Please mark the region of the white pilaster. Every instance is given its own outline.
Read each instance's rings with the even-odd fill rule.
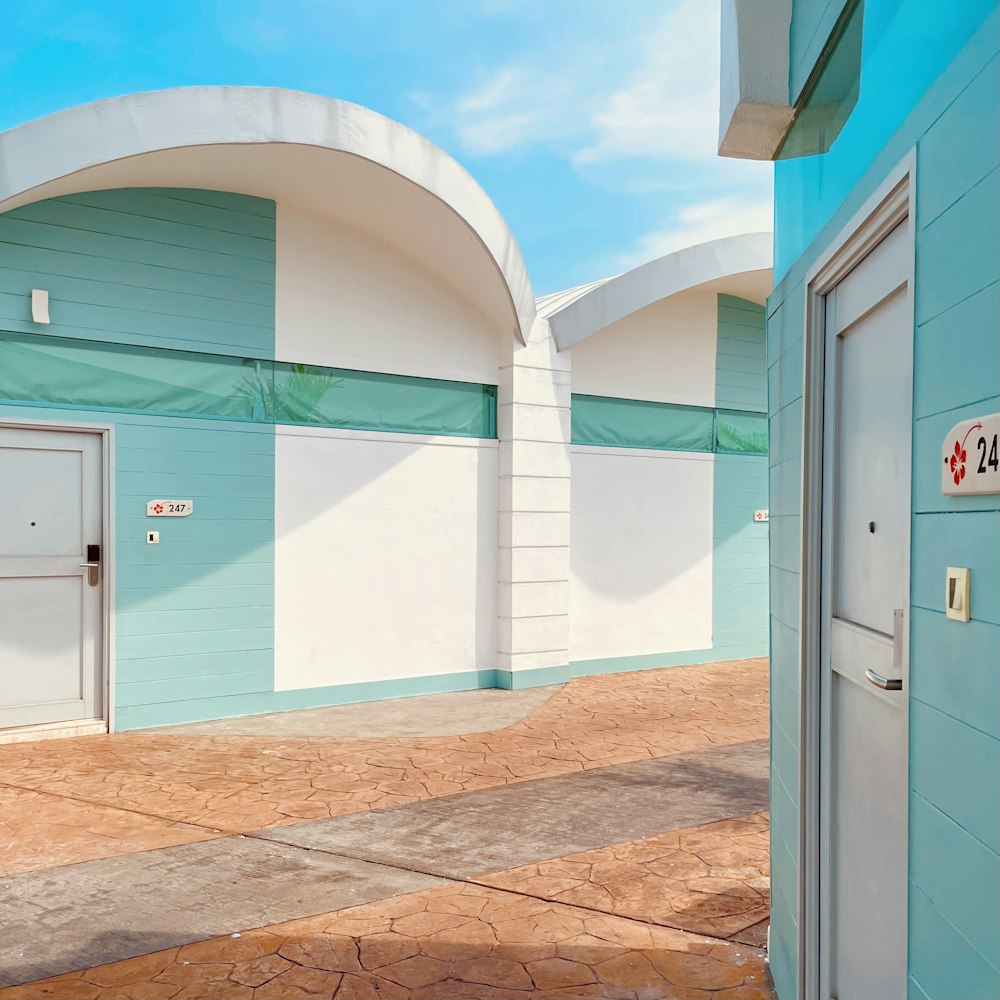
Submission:
[[[546,320],[536,319],[525,346],[513,344],[510,357],[501,366],[498,396],[499,473],[498,578],[498,678],[502,687],[517,688],[561,681],[568,678],[570,497],[570,423],[571,377],[569,353],[559,354]]]

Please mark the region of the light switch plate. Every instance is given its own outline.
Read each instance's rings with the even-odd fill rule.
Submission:
[[[159,531],[146,531],[147,539],[146,537],[147,544],[159,544],[160,539],[159,536]]]
[[[965,622],[970,621],[970,572],[969,568],[948,567],[946,573],[946,589],[945,594],[946,614],[949,619]]]

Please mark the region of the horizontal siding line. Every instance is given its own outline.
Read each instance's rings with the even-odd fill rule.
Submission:
[[[64,199],[57,198],[48,199],[38,202],[31,202],[12,211],[26,213],[17,217],[21,221],[36,221],[30,218],[31,210],[59,201],[73,205],[87,213],[97,213],[109,222],[113,218],[139,219],[172,227],[210,232],[221,232],[229,236],[236,236],[241,241],[250,241],[273,248],[276,243],[276,235],[260,236],[243,233],[234,233],[211,226],[206,227],[197,223],[167,219],[125,211],[120,208],[113,208],[73,201],[70,195]],[[127,235],[100,228],[96,225],[90,225],[84,231],[125,239],[134,238]],[[81,229],[81,227],[68,223],[60,223],[61,228],[72,229]],[[170,242],[169,245],[187,249],[187,245],[183,243]],[[146,240],[150,242],[163,243],[163,240]],[[227,254],[231,256],[245,256],[241,254]]]
[[[17,216],[16,221],[22,225],[42,227],[62,232],[70,231],[129,241],[134,244],[149,244],[168,247],[177,250],[209,254],[222,257],[268,264],[274,263],[275,257],[258,257],[210,248],[185,246],[185,244],[151,238],[147,236],[139,237],[74,225],[67,222],[57,224],[40,220]],[[245,237],[275,247],[276,240],[264,240],[258,237]],[[3,231],[2,216],[0,216],[0,243],[14,242],[2,237]],[[104,259],[118,260],[122,257],[111,257]],[[133,259],[126,256],[126,260]],[[135,262],[142,262],[141,258]],[[31,203],[35,205],[44,203]]]
[[[275,647],[271,644],[263,646],[252,646],[239,649],[193,653],[169,654],[155,654],[147,656],[116,656],[116,663],[119,667],[125,663],[155,660],[166,660],[188,656],[195,656],[214,655],[220,652],[243,654],[251,652],[273,652]],[[149,683],[145,681],[132,681],[116,681],[116,685],[131,683]],[[122,637],[130,640],[144,638],[144,635],[134,637]],[[213,676],[231,676],[228,674],[210,675]],[[176,635],[176,632],[172,632],[167,635]],[[191,699],[178,699],[182,701]]]
[[[265,235],[249,232],[244,229],[227,228],[217,222],[209,224],[187,219],[181,220],[167,216],[163,217],[145,211],[137,210],[119,204],[112,208],[106,205],[94,204],[95,199],[88,197],[93,195],[112,194],[124,190],[134,197],[167,201],[172,200],[236,218],[243,217],[252,221],[247,224],[254,227],[261,225],[261,220],[273,222],[275,217],[262,216],[238,210],[232,207],[164,198],[151,189],[134,189],[130,188],[107,191],[86,191],[60,196],[51,200],[56,200],[88,209],[178,225],[224,233],[241,238],[262,240],[272,243],[276,241],[275,235]],[[170,206],[164,205],[161,211],[168,212]]]
[[[163,636],[176,636],[179,631],[175,628],[165,632],[144,631],[140,633],[121,635],[117,638],[131,640],[140,640],[153,639]],[[229,629],[195,628],[186,627],[182,630],[185,635],[192,634],[204,634],[234,631],[243,631],[250,628],[254,629],[270,627],[266,626],[242,626]],[[173,611],[147,611],[117,612],[119,616],[139,614],[189,614],[187,610],[179,610]],[[273,613],[274,605],[263,605],[259,608]],[[257,610],[250,606],[237,606],[235,610]],[[230,608],[221,609],[217,608],[205,609],[216,613],[227,610],[234,610]],[[132,657],[129,659],[145,659],[142,657]],[[241,648],[240,653],[246,652]]]
[[[78,256],[84,259],[98,261],[107,261],[114,264],[124,263],[144,268],[153,268],[182,275],[194,274],[255,285],[265,289],[275,289],[275,277],[254,278],[244,273],[236,274],[227,266],[222,270],[215,268],[206,268],[207,261],[200,259],[186,266],[165,263],[140,255],[133,257],[124,257],[120,253],[112,255],[111,251],[98,249],[78,250],[65,246],[49,245],[58,241],[26,241],[24,237],[5,233],[0,215],[0,246],[20,247],[46,255],[65,256]],[[228,261],[235,260],[260,266],[251,270],[266,271],[270,262],[224,254],[208,249],[196,251],[178,247],[169,247],[179,254],[201,254],[224,259]],[[33,225],[26,220],[17,220],[25,225]],[[61,227],[48,226],[61,233]],[[112,236],[107,236],[108,241],[117,238]]]
[[[942,809],[916,789],[910,786],[910,794],[920,799],[930,808],[940,815],[946,821],[958,829],[962,831],[1000,861],[1000,854],[993,848],[987,844],[961,824],[957,820]]]
[[[39,270],[26,266],[26,262],[41,257],[46,269],[58,265],[62,274],[67,277],[79,277],[81,273],[96,270],[102,272],[109,263],[119,268],[124,267],[127,273],[138,273],[161,283],[150,287],[173,286],[182,284],[194,274],[207,284],[218,280],[229,286],[249,286],[253,293],[263,298],[273,298],[275,283],[274,276],[267,274],[267,262],[255,262],[260,266],[249,269],[255,274],[264,272],[255,278],[245,271],[241,274],[227,273],[205,266],[214,262],[212,258],[185,263],[179,260],[167,262],[151,254],[136,259],[113,253],[111,249],[77,249],[75,245],[37,245],[16,234],[5,233],[0,215],[0,246],[18,248],[23,255],[19,260],[19,270]],[[195,253],[177,249],[176,256]],[[132,283],[122,280],[119,270],[119,283],[126,284]],[[213,251],[202,251],[210,256]],[[238,258],[245,263],[247,258]]]
[[[220,354],[225,356],[267,361],[272,358],[253,354],[253,346],[240,339],[228,341],[171,335],[166,337],[134,331],[110,331],[100,327],[91,327],[60,323],[58,327],[59,332],[50,334],[50,336],[131,347],[147,347],[157,349],[183,350],[200,354]],[[35,333],[29,320],[14,320],[9,318],[0,322],[11,324],[4,328],[11,333]],[[246,329],[242,323],[224,323],[235,331]],[[129,336],[135,338],[129,341],[109,339],[109,333],[114,337]],[[67,331],[83,331],[99,336],[75,335]],[[172,343],[195,346],[165,347],[165,340]],[[222,325],[224,321],[197,320],[198,322]],[[254,329],[268,330],[267,326]],[[34,403],[34,405],[55,405]]]
[[[114,280],[80,276],[76,274],[68,274],[46,268],[46,274],[73,281],[84,282],[89,285],[104,285],[113,289],[122,287],[139,289],[163,295],[180,296],[189,299],[204,299],[212,301],[230,303],[262,309],[274,308],[273,298],[269,302],[248,301],[244,296],[240,298],[222,295],[210,295],[203,292],[184,291],[179,289],[159,287],[121,278]],[[19,267],[4,263],[0,267],[2,271],[32,276],[32,282],[39,273],[39,269]],[[272,283],[253,281],[249,279],[228,279],[236,281],[246,280],[250,283],[272,291],[276,286]],[[76,300],[60,297],[59,301],[92,306],[103,305],[105,303],[80,302]],[[115,263],[139,264],[144,267],[156,267],[160,266],[138,261],[115,261]],[[128,307],[111,305],[107,307],[121,308],[131,312],[143,311]],[[180,273],[196,273],[203,274],[203,272],[182,272],[178,269],[162,268]],[[80,257],[93,259],[91,255],[79,254]],[[45,251],[49,253],[58,253],[62,251]],[[4,243],[0,239],[0,247]]]
[[[912,694],[912,684],[910,696],[911,700],[919,702],[920,704],[985,737],[996,743],[1000,743],[1000,739],[995,735],[986,731],[951,713],[946,711],[939,706]],[[1000,628],[997,624],[986,622],[978,622],[981,624],[991,625],[995,628]],[[944,617],[943,613],[939,613]]]
[[[792,861],[797,863],[798,851],[791,848],[780,824],[774,824],[774,810],[771,802],[771,824],[770,828],[772,836],[776,836]],[[776,768],[772,766],[770,770],[772,781],[772,790],[775,784],[780,788],[795,807],[797,812],[799,811],[799,804],[796,797],[792,796],[789,792]],[[797,833],[798,827],[792,832]]]
[[[238,563],[230,562],[220,565],[214,562],[205,563],[171,562],[125,563],[117,559],[118,569],[132,571],[145,570],[161,572],[168,569],[174,571],[191,571],[203,576],[212,571],[220,569],[245,570],[251,567],[264,567],[274,570],[274,559],[255,560],[241,559]],[[119,584],[118,589],[125,593],[141,589],[163,590],[162,584],[148,589]],[[249,584],[229,584],[234,586],[247,585],[268,585],[248,583]],[[216,583],[207,583],[203,586],[220,586]],[[255,543],[255,548],[264,543]],[[185,583],[181,586],[186,587],[190,585]]]
[[[261,472],[229,472],[193,471],[177,468],[171,468],[165,465],[157,470],[141,469],[126,469],[119,462],[116,466],[116,473],[120,477],[140,475],[183,476],[194,476],[218,479],[240,478],[245,479],[261,479],[270,480],[274,478],[273,470]],[[228,457],[227,453],[221,450],[217,453],[221,456]],[[216,454],[211,451],[205,454]],[[256,464],[249,461],[248,465]]]
[[[925,222],[920,225],[919,229],[921,233],[925,233],[931,228],[946,214],[970,195],[973,191],[994,174],[1000,173],[1000,164],[996,164],[984,174],[967,186],[958,197],[932,219]]]
[[[952,310],[963,304],[977,295],[991,288],[998,283],[998,280],[993,280],[974,290],[965,296],[953,302],[939,312],[921,319],[917,327],[918,331],[929,323],[942,317]]]
[[[134,189],[153,196],[199,206],[205,205],[223,210],[270,219],[276,219],[276,200],[252,195],[244,195],[233,192],[218,192],[207,189],[193,188],[146,187]],[[231,207],[212,200],[211,197],[218,195],[235,195],[241,199],[247,199],[240,208]],[[198,193],[207,194],[209,198],[201,198],[195,197]],[[261,204],[267,207],[261,211]],[[228,200],[224,198],[219,201]]]
[[[1000,503],[996,506],[986,507],[968,507],[960,509],[922,509],[913,511],[914,516],[929,516],[950,515],[984,513],[988,514],[1000,511]],[[980,500],[984,500],[990,495],[986,494],[976,495],[971,493],[968,498],[974,498]],[[931,608],[925,610],[936,610]],[[998,503],[996,500],[991,502]]]
[[[976,946],[957,928],[944,911],[922,887],[908,876],[908,886],[918,892],[936,912],[942,921],[946,923],[958,937],[964,941],[970,950],[980,957],[985,964],[996,971],[1000,971]]]
[[[71,298],[61,298],[59,303],[93,309],[107,309],[126,314],[130,317],[161,316],[178,321],[191,320],[201,324],[209,324],[222,326],[265,330],[271,332],[274,328],[273,324],[244,321],[215,319],[198,314],[190,314],[178,312],[163,312],[156,310],[122,306],[111,303],[99,303],[82,301]],[[189,298],[208,297],[179,292],[160,292],[160,294],[183,296]],[[16,293],[0,291],[0,297],[8,295],[16,298]],[[90,283],[98,283],[85,279],[74,279]],[[266,309],[271,307],[258,306],[259,309]],[[172,340],[183,339],[171,336]],[[63,325],[57,323],[52,325],[58,327]],[[91,329],[88,327],[76,327],[83,329]],[[111,287],[117,287],[113,282]],[[103,331],[113,333],[118,331]]]
[[[988,403],[996,402],[1000,397],[996,393],[988,396],[972,400],[942,409],[931,412],[925,413],[915,419],[915,423],[917,423],[973,406]]]
[[[800,391],[799,395],[789,400],[776,410],[769,414],[769,422],[774,420],[776,417],[790,406],[794,404],[803,398],[803,395]]]
[[[116,589],[117,596],[141,599],[143,594],[156,594],[163,598],[184,597],[189,590],[207,590],[223,592],[238,591],[260,591],[272,594],[275,590],[274,580],[267,582],[201,582],[201,577],[184,586],[180,591],[174,588],[164,589],[158,582],[141,585],[119,585]],[[273,603],[265,593],[256,593],[250,596],[255,607],[262,599],[267,606]],[[194,610],[209,606],[201,604],[202,598],[198,598],[198,603]],[[162,610],[189,610],[180,608],[165,608]],[[170,569],[177,569],[172,564]],[[131,610],[141,610],[136,607]],[[229,605],[235,607],[240,605]]]

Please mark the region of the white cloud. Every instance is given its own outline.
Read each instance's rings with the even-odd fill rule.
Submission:
[[[498,70],[473,89],[456,100],[447,114],[464,150],[471,155],[492,155],[519,150],[567,136],[571,130],[567,121],[563,119],[562,110],[572,97],[571,88],[560,78],[543,74],[525,65],[509,65]]]
[[[624,87],[612,93],[591,116],[592,141],[575,155],[577,164],[599,163],[639,156],[671,161],[715,160],[717,147],[719,75],[719,4],[696,0],[679,0],[644,44],[641,59]]]
[[[688,205],[680,209],[672,222],[643,236],[633,250],[616,258],[617,267],[625,270],[683,248],[718,238],[752,232],[770,232],[773,224],[772,206],[770,198],[752,197],[732,194],[720,198]]]
[[[456,137],[463,153],[471,157],[520,153],[542,149],[566,158],[584,182],[639,199],[658,226],[640,237],[628,251],[609,246],[594,268],[628,268],[689,245],[739,233],[769,231],[772,227],[772,164],[721,159],[717,154],[719,99],[719,0],[668,0],[605,22],[601,31],[592,17],[561,22],[559,32],[538,38],[503,65],[482,76],[460,96],[441,100],[426,94],[414,95],[431,130],[448,130]]]

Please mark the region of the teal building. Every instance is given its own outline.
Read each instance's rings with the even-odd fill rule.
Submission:
[[[552,316],[538,306],[515,238],[488,196],[462,167],[422,136],[367,109],[314,95],[262,88],[200,87],[114,98],[55,114],[0,134],[0,741],[133,729],[427,693],[561,683],[580,675],[767,655],[766,386],[763,303],[771,282],[771,240],[760,233],[691,247],[603,283]],[[572,318],[604,316],[567,340]]]
[[[779,998],[990,1000],[1000,996],[1000,482],[996,462],[1000,401],[1000,18],[995,0],[797,0],[761,3],[723,2],[721,154],[775,161],[775,286],[767,306],[769,415],[772,744],[772,917],[768,958]]]

